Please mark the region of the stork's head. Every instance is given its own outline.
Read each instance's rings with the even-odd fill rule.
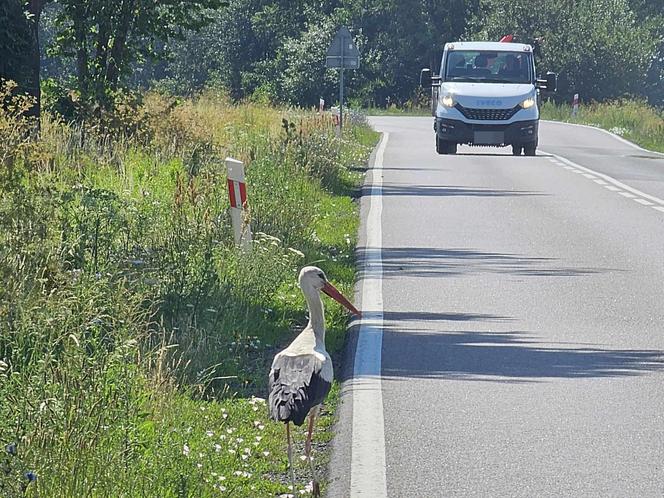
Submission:
[[[345,307],[352,313],[361,317],[361,313],[351,304],[349,300],[340,293],[327,279],[324,272],[320,268],[313,266],[306,266],[300,271],[299,278],[299,285],[306,294],[307,289],[313,289],[316,291],[322,291]]]

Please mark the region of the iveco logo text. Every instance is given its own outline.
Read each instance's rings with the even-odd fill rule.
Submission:
[[[494,107],[501,106],[502,104],[502,100],[492,99],[487,99],[483,100],[477,100],[476,102],[477,106],[482,107],[484,106],[489,107]]]

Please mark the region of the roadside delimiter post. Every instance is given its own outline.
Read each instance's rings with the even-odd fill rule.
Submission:
[[[244,166],[242,162],[229,157],[225,161],[227,172],[227,179],[230,207],[230,211],[234,232],[235,244],[246,250],[250,249],[252,238],[251,229],[246,211],[247,205],[247,192],[246,188]]]

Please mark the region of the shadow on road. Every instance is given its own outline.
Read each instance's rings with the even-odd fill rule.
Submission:
[[[664,352],[657,350],[631,350],[594,347],[550,347],[534,342],[521,332],[488,332],[404,330],[397,327],[389,327],[384,330],[383,347],[388,353],[383,356],[383,376],[389,378],[431,378],[478,381],[523,382],[535,382],[550,378],[585,378],[633,376],[664,369]]]
[[[515,156],[511,153],[511,150],[507,150],[504,152],[497,152],[493,153],[481,152],[458,152],[454,155],[461,156],[490,157],[498,157],[513,158],[517,160],[528,160],[534,157],[554,157],[550,154],[546,153],[537,152],[536,156],[527,156],[523,155]]]
[[[381,255],[383,278],[410,277],[431,277],[454,276],[490,273],[529,277],[571,277],[621,271],[613,268],[561,266],[558,258],[525,256],[518,254],[487,252],[472,249],[456,248],[451,249],[404,247],[381,248],[367,247],[358,249],[356,253],[360,270],[358,274],[359,278],[370,276],[372,267],[366,263]]]
[[[428,312],[410,311],[406,312],[400,311],[394,312],[386,311],[381,314],[384,321],[390,321],[399,322],[416,320],[429,321],[474,321],[499,322],[512,321],[513,317],[508,317],[496,315],[488,314],[458,313],[444,313]]]
[[[528,196],[542,196],[549,195],[539,192],[508,190],[500,190],[455,186],[416,185],[408,184],[399,185],[393,184],[384,184],[374,192],[372,185],[366,185],[362,187],[361,196],[379,195],[384,196],[421,196],[450,197],[454,196],[477,197],[505,197]]]
[[[446,172],[451,170],[436,167],[403,167],[387,166],[383,166],[379,169],[382,170],[405,171],[412,172],[421,171],[425,171]]]

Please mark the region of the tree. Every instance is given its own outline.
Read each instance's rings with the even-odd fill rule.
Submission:
[[[664,9],[660,0],[631,0],[632,7],[640,22],[650,27],[659,41],[657,49],[652,59],[647,74],[644,92],[651,103],[660,107],[664,107]]]
[[[34,99],[35,103],[28,114],[39,117],[40,113],[40,67],[39,20],[44,4],[44,0],[30,0],[26,2],[19,0],[7,0],[0,5],[0,52],[2,56],[0,60],[0,78],[16,81],[19,85],[19,91],[28,92]]]
[[[393,102],[403,102],[412,97],[417,87],[420,70],[424,67],[436,69],[439,64],[444,44],[459,39],[467,29],[468,21],[475,13],[480,3],[476,0],[409,0],[405,1],[389,0],[368,1],[364,0],[346,0],[337,15],[340,23],[348,25],[357,38],[358,46],[362,55],[362,65],[359,71],[354,71],[349,84],[362,89],[362,99],[366,104],[383,105],[388,97]]]
[[[274,92],[279,96],[281,100],[300,105],[317,105],[320,97],[324,97],[327,102],[335,101],[332,97],[338,92],[336,71],[326,69],[324,64],[327,49],[336,31],[336,27],[331,18],[327,17],[323,22],[307,26],[306,30],[298,37],[287,39],[279,50],[276,60],[276,65],[282,68],[275,82]]]
[[[211,9],[222,6],[221,0],[57,0],[61,7],[56,14],[57,35],[50,54],[74,59],[76,68],[76,87],[84,101],[106,107],[112,104],[114,92],[121,87],[131,71],[132,63],[160,55],[157,49],[158,42],[180,37],[189,29],[198,30],[210,20]]]
[[[646,74],[655,52],[657,37],[650,26],[640,23],[627,0],[588,0],[549,2],[541,2],[535,10],[531,0],[514,0],[507,2],[496,0],[483,0],[482,14],[473,21],[471,31],[473,37],[496,40],[506,33],[514,33],[518,40],[529,43],[536,37],[544,38],[543,55],[539,71],[553,70],[561,75],[559,94],[566,99],[577,92],[585,99],[599,100],[643,93]]]

